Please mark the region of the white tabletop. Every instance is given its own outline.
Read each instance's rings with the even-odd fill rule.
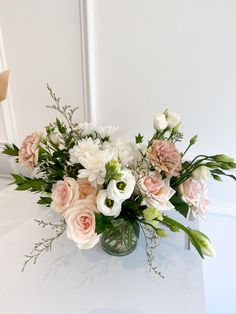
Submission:
[[[0,190],[0,279],[0,294],[1,314],[105,314],[204,314],[204,296],[201,260],[194,251],[188,251],[183,248],[183,236],[179,234],[171,234],[168,238],[161,240],[157,251],[158,263],[160,269],[165,278],[150,274],[146,260],[144,240],[140,239],[136,251],[125,257],[113,257],[105,253],[99,245],[89,251],[81,251],[64,235],[55,244],[52,251],[40,257],[36,265],[29,265],[22,274],[21,270],[25,254],[29,253],[34,243],[50,233],[40,227],[34,222],[34,218],[43,218],[47,220],[51,218],[50,210],[35,205],[37,196],[26,192],[18,192],[11,186]]]

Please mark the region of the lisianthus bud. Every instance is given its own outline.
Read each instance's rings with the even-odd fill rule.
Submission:
[[[198,138],[198,136],[196,135],[194,136],[190,139],[190,144],[193,145],[197,142]]]
[[[172,133],[173,135],[179,133],[180,130],[182,126],[182,122],[180,122],[173,128]]]
[[[230,163],[234,163],[234,159],[224,154],[218,154],[220,155],[216,155],[212,156],[213,159],[218,162]]]
[[[53,132],[51,133],[49,133],[49,138],[51,142],[55,145],[59,145],[60,143],[60,138],[58,134],[59,133]]]
[[[162,238],[167,237],[167,233],[161,228],[157,228],[156,231],[157,235]]]
[[[215,174],[212,174],[212,176],[214,179],[215,180],[221,182],[223,182],[222,178],[219,176]]]
[[[167,112],[167,119],[168,127],[171,129],[175,128],[181,121],[180,116],[179,114],[171,112]]]
[[[112,161],[108,161],[105,166],[106,170],[106,178],[105,178],[107,182],[110,182],[112,180],[118,180],[121,176],[121,172],[120,174],[121,168],[121,167],[120,163],[116,160],[110,160]]]
[[[212,176],[210,170],[205,166],[199,166],[198,168],[193,171],[192,176],[194,179],[198,181],[210,179]]]
[[[161,211],[160,213],[157,209],[149,207],[147,208],[143,211],[144,217],[145,220],[150,221],[156,219],[162,221],[163,219],[163,215],[162,217]]]
[[[195,239],[198,243],[199,244],[204,255],[209,256],[215,256],[216,254],[215,250],[212,245],[208,237],[204,234],[198,230],[191,229],[190,232]],[[190,240],[191,242],[191,237]]]
[[[167,129],[167,122],[166,118],[164,114],[156,114],[154,118],[153,125],[155,130],[156,129],[157,131],[161,131],[165,129],[166,127]]]

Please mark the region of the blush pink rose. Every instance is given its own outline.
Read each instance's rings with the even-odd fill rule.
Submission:
[[[155,208],[162,211],[163,211],[175,208],[174,207],[169,200],[174,195],[176,191],[169,186],[169,181],[167,178],[163,180],[162,181],[161,174],[156,171],[154,171],[149,173],[149,175],[141,179],[138,184],[140,188],[140,190],[144,197],[144,199],[147,205]]]
[[[96,221],[95,216],[95,212],[98,212],[95,204],[93,200],[86,198],[88,199],[78,200],[72,208],[68,209],[65,213],[65,218],[67,226],[67,235],[69,239],[73,240],[80,249],[89,249],[93,247],[97,244],[99,240],[99,236],[95,231]]]
[[[19,153],[18,158],[19,162],[31,170],[32,170],[35,165],[36,165],[38,161],[39,149],[39,145],[41,138],[41,134],[35,132],[25,138],[20,149],[19,148]]]
[[[150,147],[149,147],[147,152],[147,156],[150,162],[156,170],[160,171],[164,171],[164,173],[168,176],[178,176],[181,170],[181,156],[177,149],[176,148],[174,143],[166,140],[155,140]]]
[[[52,201],[50,206],[58,213],[62,214],[63,213],[70,207],[72,207],[74,202],[79,199],[80,195],[79,185],[75,179],[69,177],[65,177],[63,181],[62,180],[55,183],[52,188],[52,196],[51,194]]]
[[[201,217],[205,217],[206,208],[209,203],[207,196],[207,189],[205,183],[202,181],[198,181],[192,178],[190,178],[185,181],[179,186],[179,192],[181,196],[182,200],[188,204],[190,208],[190,212],[189,219],[192,220],[196,218],[196,215],[200,215]]]
[[[95,189],[91,184],[87,178],[81,178],[83,179],[78,179],[77,182],[79,186],[80,192],[80,199],[84,199],[90,196],[95,195],[96,190]]]

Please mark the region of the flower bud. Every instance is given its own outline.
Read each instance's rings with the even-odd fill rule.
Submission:
[[[180,115],[176,113],[171,112],[167,112],[167,119],[168,127],[171,129],[175,128],[181,121]]]
[[[212,176],[214,179],[215,180],[221,182],[223,182],[222,178],[219,176],[215,174],[212,174]]]
[[[196,135],[194,136],[190,139],[190,144],[193,145],[197,142],[198,138],[198,136]]]
[[[60,143],[60,138],[58,134],[59,133],[53,132],[51,134],[50,132],[48,136],[50,140],[54,145],[59,145]]]
[[[173,225],[169,227],[170,231],[174,232],[178,232],[179,230],[179,228],[177,226]]]
[[[213,159],[218,162],[229,163],[234,163],[234,159],[224,154],[220,154],[212,156]]]
[[[191,229],[190,232],[195,239],[197,241],[201,248],[203,254],[207,256],[212,256],[212,257],[216,255],[215,249],[213,247],[208,237],[204,234],[198,230]],[[190,240],[191,242],[191,237]]]
[[[157,228],[156,231],[157,235],[162,238],[167,237],[167,233],[161,228]]]
[[[162,221],[163,219],[163,215],[162,217],[161,211],[160,213],[157,209],[149,207],[147,208],[143,211],[144,217],[145,220],[150,221],[156,219]]]
[[[210,179],[212,176],[210,171],[207,166],[201,165],[203,166],[200,166],[192,172],[192,177],[196,180],[198,181]]]
[[[166,127],[167,129],[167,122],[166,118],[164,114],[156,114],[154,118],[153,125],[155,130],[156,129],[157,131],[161,131],[165,129]]]
[[[173,128],[172,133],[174,135],[178,133],[179,133],[179,132],[182,127],[182,122],[180,122]]]

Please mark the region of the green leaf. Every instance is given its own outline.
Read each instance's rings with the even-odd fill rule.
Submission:
[[[175,194],[171,197],[170,201],[174,206],[176,210],[186,218],[188,214],[189,208],[188,204],[183,201],[180,196],[177,193]]]
[[[196,237],[192,234],[191,235],[190,229],[186,227],[180,223],[169,217],[163,215],[164,220],[159,223],[164,223],[166,226],[170,228],[172,226],[176,227],[184,231],[188,236],[191,242],[198,252],[201,257],[204,258],[203,255],[203,253],[200,245]]]
[[[18,156],[19,152],[19,148],[15,145],[13,144],[12,146],[8,144],[6,144],[5,143],[4,148],[2,152],[4,154],[12,156]]]
[[[66,130],[66,129],[57,117],[56,120],[56,124],[58,129],[61,134],[65,134]]]
[[[143,142],[143,136],[139,133],[136,137],[135,135],[135,140],[136,144],[139,144]]]
[[[41,196],[39,200],[37,202],[38,204],[43,205],[49,206],[51,204],[52,200],[50,197],[43,197]]]
[[[131,224],[133,228],[135,234],[137,238],[139,238],[140,232],[140,227],[139,223],[135,220],[129,220],[129,221]]]
[[[98,234],[104,233],[105,229],[113,227],[111,221],[115,218],[108,216],[106,216],[102,214],[95,213],[96,223],[95,232]]]
[[[215,170],[211,170],[212,175],[213,174],[217,174],[226,176],[230,177],[236,181],[236,176],[235,176],[231,174],[227,174],[221,170],[219,169],[213,169]]]

